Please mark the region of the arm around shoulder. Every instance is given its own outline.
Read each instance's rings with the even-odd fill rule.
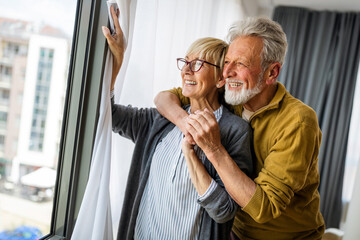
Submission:
[[[180,100],[180,96],[175,93],[179,90],[177,89],[173,89],[170,91],[163,91],[157,94],[157,95],[154,100],[154,102],[159,113],[180,128],[180,130],[184,133],[186,132],[185,127],[185,121],[182,120],[187,117],[188,113],[181,107],[182,102]]]

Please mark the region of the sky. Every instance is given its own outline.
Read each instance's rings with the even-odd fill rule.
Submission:
[[[59,28],[63,31],[68,35],[71,36],[73,32],[73,28],[75,17],[76,3],[78,2],[74,0],[11,0],[0,0],[0,17],[5,17],[15,19],[25,20],[37,23],[43,23],[55,27]]]

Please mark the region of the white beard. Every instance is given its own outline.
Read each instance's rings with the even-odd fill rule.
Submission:
[[[247,102],[262,91],[261,83],[262,83],[261,79],[260,77],[256,85],[253,89],[245,89],[243,86],[240,91],[230,90],[229,89],[229,85],[228,83],[229,79],[226,79],[225,90],[225,100],[228,104],[232,105],[236,105],[243,104]],[[240,82],[242,82],[241,79]]]

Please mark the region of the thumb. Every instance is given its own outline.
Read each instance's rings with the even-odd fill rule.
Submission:
[[[110,31],[107,27],[103,26],[102,27],[102,31],[105,37],[108,38],[109,34],[110,36]]]
[[[193,138],[191,134],[189,133],[185,134],[185,137],[184,137],[187,142],[192,145],[196,145],[196,143]]]

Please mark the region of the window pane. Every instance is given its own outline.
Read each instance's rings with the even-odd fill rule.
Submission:
[[[56,177],[56,168],[58,164],[58,156],[64,100],[67,83],[66,84],[71,48],[71,41],[74,24],[76,4],[74,0],[21,0],[17,1],[1,1],[0,16],[0,239],[6,238],[4,234],[10,234],[21,227],[26,232],[23,239],[37,239],[35,238],[25,238],[33,231],[37,237],[46,235],[50,232],[51,216],[53,205],[54,186]]]

